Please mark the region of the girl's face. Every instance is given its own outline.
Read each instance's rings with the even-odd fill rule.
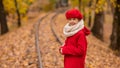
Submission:
[[[68,22],[70,26],[77,24],[79,21],[79,19],[75,18],[72,18],[68,19]]]

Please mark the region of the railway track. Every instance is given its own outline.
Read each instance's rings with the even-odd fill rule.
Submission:
[[[62,45],[63,43],[55,30],[54,26],[56,26],[54,24],[56,17],[59,13],[56,13],[53,17],[52,16],[50,20],[51,22],[50,26],[52,31],[52,32],[56,39],[59,44]]]
[[[35,43],[36,49],[38,60],[38,65],[37,63],[38,67],[37,65],[38,68],[43,68],[42,56],[40,48],[41,44],[40,43],[41,40],[39,40],[40,35],[39,32],[40,31],[39,28],[40,25],[44,19],[52,13],[53,12],[50,12],[48,13],[39,19],[39,21],[34,25],[35,29]],[[51,16],[50,21],[49,19],[50,25],[50,27],[52,32],[54,36],[57,40],[57,41],[59,44],[60,46],[62,43],[59,37],[55,31],[54,26],[54,21],[56,18],[58,14],[59,16],[59,14],[64,12],[65,10],[66,9],[62,10],[61,10],[54,12],[55,14]],[[57,68],[57,63],[58,59],[56,58],[58,58],[56,54],[52,54],[53,59],[54,58],[53,62],[54,66],[54,68]]]
[[[38,57],[38,68],[43,68],[41,57],[41,55],[40,51],[41,51],[39,47],[39,31],[38,33],[39,29],[39,26],[44,18],[48,16],[49,14],[50,13],[47,14],[39,19],[39,20],[35,25],[35,31],[36,29],[35,34],[35,41],[36,49]]]

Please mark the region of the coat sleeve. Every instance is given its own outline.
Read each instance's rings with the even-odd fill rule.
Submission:
[[[85,35],[83,34],[81,34],[79,38],[77,43],[77,47],[76,47],[72,45],[70,45],[62,47],[62,54],[64,55],[68,54],[69,55],[77,55],[75,56],[84,55],[82,54],[86,53],[87,44]]]

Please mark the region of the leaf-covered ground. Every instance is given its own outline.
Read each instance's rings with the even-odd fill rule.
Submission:
[[[38,20],[41,16],[46,15],[44,14],[40,14],[36,19],[28,21],[28,22],[32,22],[30,24],[22,27],[14,31],[10,32],[9,33],[4,35],[0,37],[0,68],[37,68],[37,55],[35,45],[35,30],[33,26]],[[43,66],[45,68],[63,68],[63,57],[60,53],[59,55],[59,47],[60,45],[56,40],[51,31],[50,24],[51,22],[49,21],[52,16],[55,13],[51,13],[47,18],[43,20],[39,28],[39,44],[42,56]],[[120,62],[119,64],[120,58],[112,53],[114,52],[108,48],[109,44],[110,44],[109,41],[108,37],[106,37],[107,35],[104,36],[108,39],[105,39],[105,42],[100,41],[91,34],[87,37],[88,43],[88,47],[86,61],[86,68],[120,68]],[[64,42],[65,38],[63,34],[62,33],[62,29],[66,23],[67,22],[65,18],[64,14],[61,14],[56,18],[54,26],[57,33],[63,42]],[[111,26],[106,28],[111,28]],[[107,24],[108,26],[108,23]]]
[[[116,56],[112,50],[110,49],[109,48],[110,42],[110,38],[109,38],[111,34],[112,28],[112,23],[111,23],[112,21],[112,16],[108,14],[106,14],[106,18],[107,17],[105,20],[104,27],[104,42],[103,42],[96,38],[91,34],[87,37],[88,43],[88,47],[86,61],[86,68],[120,68],[120,62],[119,64],[120,58],[120,57]],[[64,35],[62,34],[60,33],[62,33],[62,29],[66,23],[67,21],[66,22],[65,17],[62,16],[64,16],[63,14],[59,15],[57,21],[56,19],[55,25],[57,26],[56,29],[60,29],[55,31],[59,34],[59,36],[64,39],[65,39]],[[111,20],[106,19],[108,18],[111,19]],[[60,24],[62,25],[59,25]]]

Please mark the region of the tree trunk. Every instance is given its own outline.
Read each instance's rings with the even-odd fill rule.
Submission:
[[[56,0],[56,9],[57,9],[61,7],[62,7],[62,6],[61,2],[62,4],[61,0]]]
[[[89,12],[89,17],[88,26],[91,27],[91,20],[92,18],[91,13],[91,9]]]
[[[92,14],[91,8],[92,4],[92,0],[90,0],[88,5],[89,9],[89,17],[88,26],[91,27],[91,18],[92,20],[91,12]]]
[[[68,5],[68,0],[61,0],[61,3],[63,7],[67,7]]]
[[[115,9],[114,11],[114,6],[113,6],[111,1],[109,0],[107,0],[108,6],[107,8],[110,8],[113,15],[114,15]]]
[[[114,17],[113,26],[111,38],[111,42],[110,47],[115,50],[119,50],[120,52],[120,14],[119,7],[116,7],[115,10]],[[117,5],[120,5],[120,0],[117,0],[116,4],[117,2]]]
[[[98,13],[95,13],[94,26],[93,24],[92,30],[91,30],[94,36],[102,41],[104,41],[103,36],[103,29],[104,17],[104,12],[102,11]],[[98,0],[95,2],[98,3]]]
[[[18,27],[22,26],[21,25],[21,21],[20,14],[17,2],[18,1],[14,0],[16,8],[16,12],[18,17]]]
[[[79,0],[79,10],[82,10],[82,2],[83,1]]]
[[[85,16],[85,7],[83,3],[83,0],[79,0],[79,6],[78,4],[79,9],[83,16],[84,21],[86,17]]]
[[[94,24],[91,31],[92,31],[93,35],[103,41],[103,29],[104,17],[104,12],[100,12],[97,14],[95,14]]]
[[[0,31],[1,29],[0,33],[1,35],[6,33],[7,31],[8,33],[8,28],[7,23],[5,11],[4,12],[3,0],[0,0]]]

